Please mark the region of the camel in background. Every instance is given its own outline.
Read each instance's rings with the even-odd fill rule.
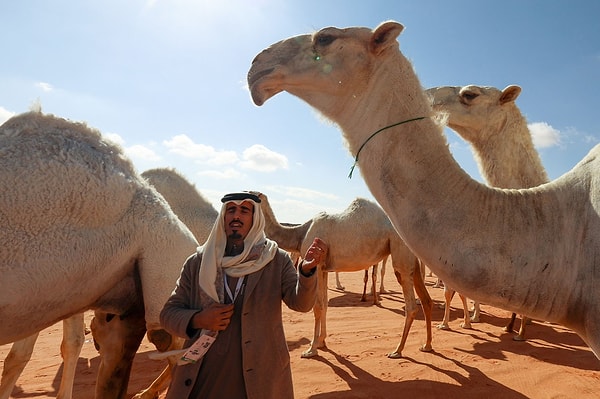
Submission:
[[[328,304],[327,289],[328,273],[336,271],[356,271],[363,270],[390,256],[396,277],[402,288],[405,300],[405,322],[401,340],[395,350],[387,355],[392,358],[400,358],[412,324],[418,311],[418,307],[415,296],[415,289],[420,299],[425,316],[427,335],[426,342],[420,349],[424,351],[431,351],[431,325],[432,301],[424,283],[419,260],[406,246],[400,238],[385,213],[377,204],[362,198],[355,199],[344,212],[337,214],[329,214],[322,212],[303,224],[289,227],[281,225],[277,220],[265,194],[256,193],[261,199],[261,205],[266,219],[265,234],[283,249],[303,254],[316,236],[320,238],[329,246],[326,261],[319,269],[317,299],[313,309],[315,320],[313,338],[309,349],[302,353],[302,357],[308,358],[318,354],[318,348],[325,347],[326,329],[326,316]],[[375,288],[376,274],[375,272],[373,288],[374,303],[378,304],[379,300]]]
[[[492,87],[469,85],[464,87],[450,86],[431,88],[425,91],[431,98],[433,109],[444,113],[449,127],[470,143],[481,174],[490,186],[504,188],[529,188],[548,182],[547,173],[535,148],[526,120],[515,102],[521,91],[520,86],[510,85],[502,90]],[[465,310],[463,325],[470,329],[470,321],[479,322],[480,310],[479,302],[475,300],[473,316],[469,319],[464,296],[460,295]],[[448,328],[449,307],[454,291],[445,285],[446,309],[441,328]],[[525,340],[526,325],[530,319],[523,315],[519,331],[513,339],[519,341]],[[512,332],[516,316],[514,311],[504,331]]]

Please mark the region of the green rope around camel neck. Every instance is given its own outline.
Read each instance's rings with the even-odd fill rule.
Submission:
[[[417,117],[410,119],[406,120],[386,126],[378,130],[368,137],[365,141],[359,148],[355,157],[355,160],[350,170],[350,172],[348,176],[351,180],[354,169],[358,162],[358,158],[360,153],[363,148],[367,143],[370,140],[376,135],[381,132],[387,129],[403,124],[414,121],[425,119],[427,117]]]

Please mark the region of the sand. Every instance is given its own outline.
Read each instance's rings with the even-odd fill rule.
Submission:
[[[363,272],[343,273],[339,276],[346,287],[345,291],[335,290],[333,274],[329,280],[329,308],[327,316],[327,347],[312,359],[301,359],[301,352],[307,349],[312,337],[313,313],[295,313],[284,307],[284,321],[292,365],[296,398],[330,399],[377,398],[415,398],[426,399],[443,398],[478,399],[488,397],[507,399],[534,398],[600,398],[600,362],[576,334],[564,327],[535,320],[528,328],[525,342],[517,342],[501,328],[508,322],[509,312],[482,305],[481,323],[474,323],[472,331],[459,328],[462,311],[460,300],[455,296],[451,306],[450,332],[434,328],[443,318],[443,289],[433,287],[435,277],[427,277],[428,289],[434,301],[433,352],[425,353],[418,351],[425,338],[425,326],[422,311],[412,327],[402,359],[390,359],[385,356],[398,345],[404,321],[404,302],[399,285],[389,267],[384,281],[388,292],[383,294],[380,307],[360,300],[363,284]],[[62,338],[62,322],[41,332],[31,360],[20,377],[11,398],[56,398],[61,376],[60,342]],[[99,358],[90,336],[87,336],[78,364],[74,388],[74,399],[92,399]],[[128,391],[130,396],[149,385],[166,365],[166,361],[150,360],[147,354],[155,350],[145,339],[136,356]],[[0,349],[1,367],[11,345],[2,345]],[[85,317],[88,325],[93,313],[88,312]]]

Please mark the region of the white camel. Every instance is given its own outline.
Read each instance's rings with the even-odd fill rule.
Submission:
[[[390,255],[395,274],[402,287],[405,300],[405,322],[401,340],[395,350],[387,355],[392,358],[400,358],[410,329],[418,311],[414,290],[420,298],[425,317],[427,334],[426,342],[420,349],[424,351],[431,351],[431,322],[432,302],[423,280],[418,259],[406,246],[394,229],[389,219],[377,204],[362,198],[355,199],[344,212],[337,214],[320,213],[300,226],[287,227],[278,223],[266,195],[257,192],[262,201],[261,206],[264,212],[266,221],[265,232],[267,236],[277,242],[280,247],[286,250],[304,253],[315,237],[321,238],[328,246],[326,261],[319,269],[317,299],[313,309],[315,321],[313,338],[309,349],[303,352],[301,356],[307,358],[318,355],[318,348],[325,348],[326,328],[326,316],[328,304],[327,291],[328,273],[335,271],[357,271],[365,269]],[[373,283],[373,292],[374,303],[380,303]]]
[[[176,170],[168,168],[157,168],[145,171],[141,174],[167,201],[173,211],[190,230],[198,242],[204,242],[208,236],[218,213],[210,203],[180,174]],[[59,388],[56,399],[66,399],[71,398],[77,361],[84,341],[84,322],[82,312],[63,321],[63,340],[61,346],[61,353],[64,360],[63,371]],[[0,399],[8,399],[20,374],[31,357],[35,342],[39,334],[35,334],[23,340],[14,343],[5,361],[0,388]],[[134,395],[134,399],[149,399],[157,397],[159,393],[167,387],[170,380],[170,367],[167,367],[163,372],[149,387]],[[96,336],[103,333],[96,330]]]
[[[197,242],[189,230],[173,213],[164,199],[137,174],[118,146],[104,140],[99,132],[86,126],[39,112],[30,112],[13,117],[0,126],[0,202],[0,271],[2,275],[0,295],[0,345],[22,340],[63,319],[94,309],[118,315],[122,322],[122,329],[112,329],[110,323],[105,323],[103,334],[116,346],[104,345],[107,351],[101,353],[95,397],[120,398],[125,396],[133,357],[146,329],[151,337],[169,337],[160,334],[159,313],[178,277],[183,262],[195,249]]]
[[[208,237],[213,226],[218,216],[218,212],[208,200],[201,195],[195,187],[183,176],[172,168],[157,168],[144,171],[141,175],[163,196],[179,219],[189,228],[199,243],[204,243]],[[150,386],[136,395],[133,399],[150,399],[158,397],[159,393],[168,387],[170,380],[172,364],[170,363]]]
[[[353,27],[345,29],[331,28],[277,42],[256,56],[248,73],[249,88],[255,104],[261,105],[271,97],[284,90],[302,99],[338,125],[369,189],[390,218],[403,239],[419,258],[443,280],[465,295],[484,303],[531,317],[561,324],[573,330],[600,356],[600,259],[600,145],[596,147],[570,171],[552,182],[530,189],[505,189],[491,188],[471,178],[452,157],[441,124],[436,119],[430,103],[410,62],[400,52],[397,39],[404,26],[389,20],[374,29]]]
[[[467,86],[448,86],[431,88],[425,91],[431,98],[433,110],[445,112],[448,126],[454,130],[463,138],[470,143],[481,174],[490,186],[504,188],[529,188],[548,182],[547,173],[535,148],[526,120],[515,102],[521,92],[521,87],[512,84],[502,90],[492,87],[469,85]],[[445,285],[446,309],[442,326],[448,328],[449,303],[455,291]],[[475,300],[473,316],[469,319],[466,306],[464,310],[464,323],[471,321],[479,321],[480,309],[479,302]],[[522,316],[519,332],[513,339],[519,341],[525,340],[525,331],[528,320],[527,316]],[[505,330],[509,332],[513,331],[516,313],[512,313],[511,318]]]

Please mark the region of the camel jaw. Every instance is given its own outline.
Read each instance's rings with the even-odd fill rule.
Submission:
[[[248,84],[253,102],[258,106],[263,105],[266,101],[280,92],[283,91],[276,83],[276,79],[274,79],[274,74],[275,68],[271,67],[260,69],[260,64],[253,64],[252,67],[248,73]]]

